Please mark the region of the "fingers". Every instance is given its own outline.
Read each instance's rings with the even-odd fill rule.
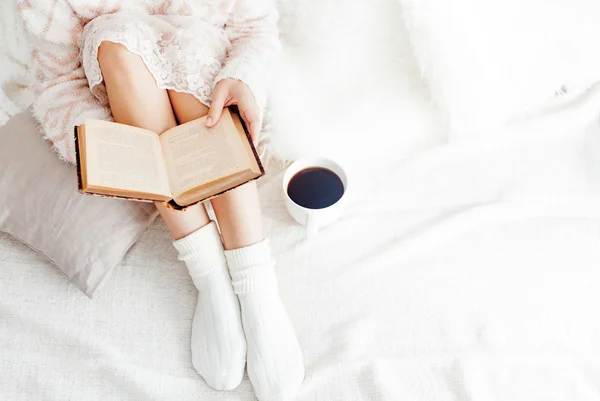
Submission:
[[[253,101],[251,102],[245,97],[244,101],[240,102],[238,106],[240,111],[240,114],[246,125],[252,140],[255,145],[256,145],[258,141],[262,123],[261,120],[261,115],[260,111]]]
[[[212,102],[206,121],[206,126],[210,128],[215,126],[219,121],[221,117],[223,108],[233,104],[237,104],[240,114],[246,125],[253,142],[256,144],[259,138],[262,123],[261,118],[261,111],[255,99],[250,90],[245,84],[240,81],[232,80],[223,80],[217,84],[214,90]]]
[[[211,106],[209,110],[205,125],[210,128],[217,124],[220,119],[223,109],[227,100],[228,91],[221,88],[218,84],[213,93],[213,97]]]

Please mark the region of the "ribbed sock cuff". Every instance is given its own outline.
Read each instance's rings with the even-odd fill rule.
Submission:
[[[259,291],[277,291],[277,281],[274,270],[274,262],[271,256],[270,242],[266,239],[259,243],[238,249],[225,251],[234,290],[235,294],[240,294]]]
[[[178,259],[185,262],[192,277],[194,280],[208,273],[216,267],[220,266],[224,266],[225,262],[224,250],[217,227],[215,222],[211,222],[203,227],[181,239],[173,241],[173,245],[179,253]]]

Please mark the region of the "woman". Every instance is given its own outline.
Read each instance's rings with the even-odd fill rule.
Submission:
[[[33,63],[36,98],[33,111],[45,134],[64,161],[74,163],[73,127],[90,117],[141,127],[160,133],[176,125],[207,115],[207,126],[216,125],[225,106],[237,104],[254,140],[258,138],[265,99],[265,81],[268,66],[272,64],[278,54],[277,13],[272,0],[19,0],[20,14],[34,42]],[[211,387],[221,390],[233,389],[241,382],[246,361],[250,379],[260,400],[290,399],[296,394],[304,375],[302,354],[292,326],[279,297],[268,241],[264,238],[256,186],[250,182],[211,201],[220,227],[220,233],[202,205],[196,205],[181,212],[170,210],[160,203],[156,205],[174,239],[173,243],[198,289],[198,301],[192,328],[192,361],[195,368]]]

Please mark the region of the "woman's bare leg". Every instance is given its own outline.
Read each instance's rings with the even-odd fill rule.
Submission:
[[[175,240],[183,238],[192,233],[205,226],[210,222],[210,218],[202,204],[197,204],[189,207],[184,211],[177,211],[166,208],[162,202],[156,202],[155,204],[158,210],[166,224],[171,235]]]
[[[227,258],[233,286],[240,301],[245,336],[248,344],[247,359],[248,374],[259,400],[276,399],[293,399],[304,377],[303,356],[292,325],[278,294],[275,275],[269,244],[264,239],[259,201],[255,183],[251,182],[218,197],[211,201],[220,226]],[[172,106],[180,123],[199,118],[207,114],[209,109],[192,96],[169,91]]]
[[[262,219],[257,188],[255,182],[253,181],[228,192],[212,200],[212,205],[218,220],[221,228],[225,249],[230,250],[244,247],[261,242],[264,238]]]
[[[215,198],[211,202],[220,226],[225,249],[237,249],[260,242],[264,239],[261,214],[257,189],[255,183],[251,182]],[[208,108],[191,95],[168,91],[172,106],[178,121],[184,123],[205,116],[208,112]]]
[[[228,390],[237,387],[243,378],[246,352],[246,344],[240,318],[239,303],[233,291],[225,260],[223,246],[216,226],[211,223],[205,209],[200,203],[183,211],[172,211],[157,201],[156,205],[167,225],[171,234],[175,238],[174,245],[179,253],[179,259],[185,262],[191,277],[198,290],[198,300],[192,324],[191,340],[192,364],[209,385],[218,390]],[[119,44],[104,42],[100,48],[98,58],[105,82],[112,111],[116,121],[130,125],[142,127],[160,133],[176,125],[176,120],[167,91],[158,88],[152,76],[141,59]]]
[[[147,129],[158,133],[162,133],[177,124],[167,91],[158,88],[153,77],[139,56],[129,52],[123,45],[110,42],[103,42],[99,48],[98,59],[105,83],[113,116],[117,122]],[[174,239],[180,239],[208,224],[210,220],[203,205],[199,204],[182,211],[169,210],[159,201],[156,205]]]

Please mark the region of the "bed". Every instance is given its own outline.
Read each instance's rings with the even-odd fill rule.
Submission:
[[[316,240],[305,240],[304,230],[287,215],[281,196],[281,164],[270,164],[267,177],[259,181],[267,231],[273,242],[281,295],[296,329],[305,357],[306,377],[297,400],[591,400],[600,398],[600,321],[596,313],[600,300],[600,212],[594,195],[568,198],[505,195],[510,191],[495,180],[495,189],[505,188],[504,196],[480,184],[477,195],[460,190],[441,201],[432,195],[441,181],[452,183],[452,169],[465,162],[465,155],[482,153],[447,146],[423,154],[410,162],[389,166],[379,176],[355,174],[348,209],[340,221],[322,230]],[[195,372],[190,362],[189,338],[196,293],[184,266],[178,262],[163,221],[157,220],[130,252],[94,300],[86,298],[40,255],[3,233],[0,237],[0,400],[254,400],[253,391],[247,377],[236,391],[222,392],[211,390]],[[600,126],[593,125],[585,130],[585,139],[593,131],[600,136]],[[416,185],[420,173],[431,181]],[[465,179],[477,187],[475,177]],[[435,170],[444,180],[433,179]],[[426,199],[437,199],[436,204],[427,204]]]
[[[383,133],[399,141],[363,154],[369,161],[355,156],[366,145],[358,140],[347,143],[355,158],[347,165],[350,177],[349,204],[341,220],[322,230],[315,239],[305,240],[304,230],[287,215],[281,193],[282,163],[268,163],[268,175],[259,181],[266,230],[275,252],[280,293],[297,332],[305,358],[306,376],[297,401],[384,400],[444,401],[449,400],[561,401],[600,400],[600,320],[598,316],[600,272],[600,93],[599,85],[485,138],[454,142],[439,141],[425,89],[413,79],[421,74],[407,57],[409,45],[401,34],[404,48],[393,41],[378,40],[380,20],[388,29],[400,27],[390,11],[356,0],[347,9],[346,20],[339,19],[335,1],[312,1],[313,12],[296,13],[297,1],[279,1],[289,7],[282,20],[292,27],[312,27],[285,37],[290,49],[296,49],[299,58],[288,58],[291,66],[306,55],[307,65],[330,51],[325,45],[310,54],[298,45],[313,49],[333,23],[342,34],[325,44],[338,51],[307,82],[307,86],[330,82],[330,93],[313,100],[322,106],[340,94],[353,106],[346,87],[361,54],[346,52],[347,46],[366,48],[372,64],[396,47],[387,72],[371,83],[390,95],[403,88],[405,95],[380,113],[405,124]],[[0,401],[34,400],[200,400],[247,401],[255,399],[247,376],[237,390],[222,393],[209,388],[191,366],[189,343],[196,293],[183,264],[177,261],[165,225],[158,219],[135,245],[92,301],[86,297],[42,256],[16,240],[0,232]],[[361,37],[347,35],[366,14],[374,16]],[[0,99],[0,121],[19,108]],[[329,82],[329,73],[340,73],[339,65],[355,66],[337,81]],[[363,102],[377,106],[378,93]],[[302,131],[308,122],[290,118]],[[323,133],[339,125],[322,123]],[[328,141],[330,151],[339,148],[335,140]],[[312,140],[327,139],[317,130]],[[351,133],[361,139],[363,126]],[[410,73],[398,73],[403,64]],[[288,97],[288,86],[279,95]]]

